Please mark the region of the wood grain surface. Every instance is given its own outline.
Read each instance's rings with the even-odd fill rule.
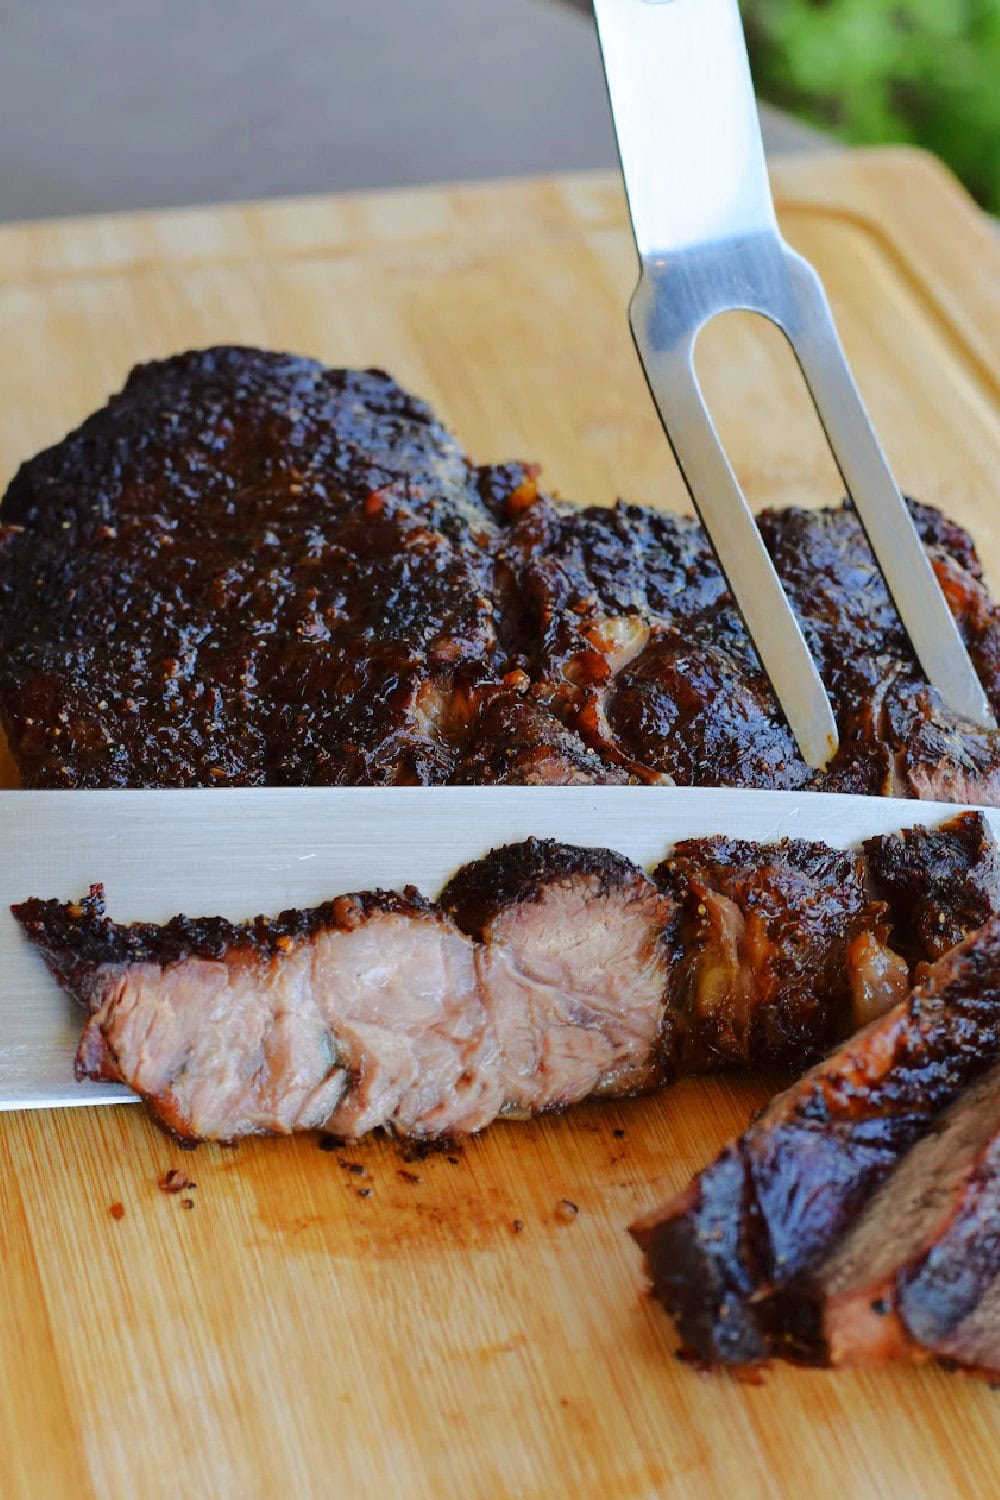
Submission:
[[[932,1369],[834,1375],[775,1368],[757,1384],[695,1374],[676,1361],[669,1323],[644,1294],[638,1255],[623,1231],[632,1214],[683,1183],[767,1097],[769,1082],[690,1081],[661,1097],[496,1128],[460,1150],[411,1163],[388,1141],[327,1153],[311,1138],[182,1152],[131,1107],[0,1118],[0,1496],[329,1497],[993,1496],[1000,1492],[1000,1393]],[[477,459],[541,458],[549,484],[588,504],[615,497],[680,507],[685,500],[635,366],[623,312],[635,265],[616,181],[590,177],[24,226],[0,231],[0,469],[3,475],[101,403],[134,361],[221,339],[288,347],[337,363],[381,364],[434,403]],[[867,400],[901,483],[972,527],[996,587],[1000,580],[1000,402],[996,382],[1000,254],[994,232],[935,164],[907,151],[780,162],[773,175],[785,232],[823,274]],[[839,493],[833,467],[781,339],[757,320],[730,316],[703,336],[700,367],[734,463],[754,503],[815,503]],[[197,1181],[189,1193],[165,1195],[156,1183],[173,1166]]]

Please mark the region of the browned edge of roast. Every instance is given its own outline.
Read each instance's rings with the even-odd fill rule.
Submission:
[[[98,883],[78,903],[30,897],[10,909],[60,984],[84,1004],[89,1004],[89,986],[94,970],[103,965],[150,963],[163,967],[192,958],[219,960],[237,950],[247,950],[265,958],[280,954],[292,942],[327,928],[352,930],[374,911],[416,916],[441,915],[440,910],[409,885],[401,892],[380,890],[340,895],[313,908],[289,909],[274,916],[260,915],[242,924],[219,916],[194,918],[181,914],[162,924],[147,922],[119,924],[107,916],[104,887]]]
[[[931,830],[921,825],[891,835],[869,838],[863,845],[872,891],[889,906],[894,946],[912,966],[935,960],[1000,910],[1000,851],[981,812],[966,812]]]
[[[610,893],[638,882],[651,885],[650,879],[636,863],[609,849],[571,845],[551,839],[533,838],[495,848],[479,859],[464,864],[440,891],[439,902],[462,930],[479,942],[488,938],[491,922],[506,908],[527,901],[536,901],[556,882],[582,877],[596,881],[595,896]]]
[[[902,1358],[917,1359],[938,1355],[980,1369],[1000,1370],[1000,1325],[988,1316],[988,1301],[1000,1268],[1000,1065],[995,1065],[967,1087],[905,1156],[815,1274],[784,1294],[786,1328],[804,1320],[811,1328],[821,1327],[827,1357],[832,1365],[866,1365]]]

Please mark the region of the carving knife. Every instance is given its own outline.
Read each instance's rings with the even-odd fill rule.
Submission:
[[[458,866],[500,844],[534,836],[612,848],[650,869],[681,838],[721,833],[766,842],[792,835],[846,848],[867,836],[949,819],[960,810],[953,805],[833,794],[652,787],[431,788],[0,792],[0,1109],[108,1103],[134,1097],[120,1086],[74,1082],[73,1061],[84,1015],[56,984],[10,914],[9,906],[30,896],[76,900],[101,881],[113,919],[163,921],[180,912],[190,916],[223,915],[236,920],[319,903],[341,893],[412,883],[432,898]],[[1000,835],[1000,809],[983,809],[996,835]]]

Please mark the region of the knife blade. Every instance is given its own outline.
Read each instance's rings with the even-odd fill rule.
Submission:
[[[176,914],[221,915],[237,920],[294,906],[309,906],[339,894],[376,887],[399,888],[410,882],[432,898],[458,866],[498,845],[534,836],[613,849],[650,868],[679,839],[720,833],[768,843],[789,835],[847,848],[865,837],[953,817],[956,805],[836,794],[655,787],[368,788],[147,791],[0,792],[0,1110],[112,1103],[135,1098],[119,1085],[76,1084],[72,1067],[83,1016],[57,985],[10,915],[10,904],[34,896],[76,899],[99,880],[105,887],[109,911],[116,921],[163,921]],[[982,809],[995,834],[1000,836],[1000,809]]]

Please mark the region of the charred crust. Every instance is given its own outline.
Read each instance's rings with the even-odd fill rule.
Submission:
[[[272,917],[261,915],[246,923],[236,923],[220,917],[192,918],[181,915],[162,925],[150,923],[118,924],[105,915],[103,887],[97,884],[81,902],[70,903],[32,898],[10,908],[28,937],[36,944],[57,979],[80,998],[86,998],[86,981],[100,966],[151,963],[162,967],[189,959],[223,960],[241,954],[264,960],[289,952],[295,944],[325,931],[352,931],[374,916],[386,915],[444,921],[442,912],[410,886],[403,894],[382,890],[342,895],[311,909],[290,909]]]
[[[554,840],[533,838],[495,849],[479,860],[468,863],[445,885],[438,902],[464,932],[477,939],[484,939],[494,918],[511,905],[539,901],[548,889],[569,880],[583,879],[593,883],[597,898],[622,890],[656,893],[647,875],[635,863],[608,849],[593,849],[560,843]]]
[[[380,370],[331,370],[312,360],[240,346],[188,352],[137,367],[105,408],[19,469],[4,499],[0,532],[0,718],[25,787],[608,783],[637,782],[795,787],[1000,802],[998,737],[951,717],[923,677],[852,506],[763,512],[760,530],[832,696],[841,747],[822,779],[803,763],[701,526],[691,519],[629,504],[581,509],[546,496],[530,463],[475,467],[430,410]],[[1000,708],[1000,622],[968,534],[931,508],[910,502],[914,518],[991,702]]]
[[[864,848],[873,892],[887,903],[893,926],[894,944],[914,969],[920,963],[932,962],[982,925],[1000,908],[1000,852],[981,813],[963,813],[934,830],[919,825],[900,833],[867,839]]]

